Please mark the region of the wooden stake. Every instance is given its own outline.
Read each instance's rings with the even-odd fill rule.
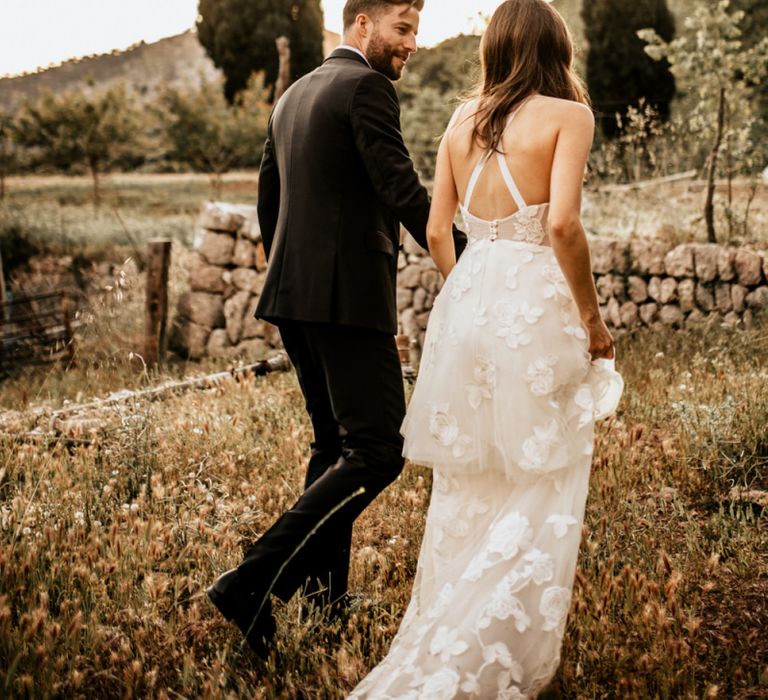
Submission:
[[[154,367],[160,360],[164,351],[168,308],[168,280],[171,255],[171,241],[167,239],[151,239],[148,243],[147,275],[146,284],[146,314],[145,337],[144,360],[147,367]]]
[[[278,74],[275,86],[274,103],[276,104],[282,95],[288,88],[290,84],[290,74],[291,54],[290,41],[286,36],[281,36],[275,39],[279,60]]]
[[[7,300],[6,293],[5,279],[4,274],[3,267],[2,254],[0,250],[0,304],[5,304]]]
[[[63,323],[65,331],[65,352],[64,357],[67,357],[68,367],[74,363],[75,355],[75,343],[72,319],[72,308],[68,292],[66,290],[61,293],[61,304],[63,319]]]

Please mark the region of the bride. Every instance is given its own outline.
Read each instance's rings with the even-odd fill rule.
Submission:
[[[411,461],[433,467],[433,490],[411,601],[387,657],[354,689],[350,698],[400,698],[432,700],[455,698],[535,698],[556,673],[574,578],[590,472],[594,422],[614,411],[624,384],[613,368],[613,339],[601,319],[584,230],[580,222],[581,186],[595,125],[585,91],[572,70],[573,46],[564,20],[545,0],[507,0],[496,9],[481,43],[482,84],[477,97],[457,108],[440,146],[428,232],[431,256],[446,279],[431,315],[417,384],[403,426],[405,454]],[[458,262],[455,258],[450,227],[459,206],[470,243]]]

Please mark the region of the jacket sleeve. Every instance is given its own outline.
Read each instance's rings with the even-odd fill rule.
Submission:
[[[359,81],[350,104],[350,119],[356,144],[374,188],[382,201],[423,248],[427,248],[426,229],[430,203],[429,197],[415,170],[400,129],[400,110],[398,98],[391,81],[377,71],[370,71]],[[458,258],[466,244],[466,235],[454,227],[454,241]]]
[[[272,119],[270,118],[259,174],[257,212],[265,254],[268,259],[270,252],[278,218],[280,202],[280,178],[276,160],[274,154],[272,136]]]

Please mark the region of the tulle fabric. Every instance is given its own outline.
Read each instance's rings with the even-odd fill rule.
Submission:
[[[548,684],[557,669],[570,600],[586,500],[596,420],[614,412],[624,385],[612,361],[590,362],[586,335],[567,285],[546,237],[546,205],[523,208],[503,221],[485,222],[464,211],[470,242],[437,298],[429,322],[418,378],[403,427],[406,457],[434,469],[433,489],[411,602],[387,656],[352,692],[352,700],[450,700],[454,698],[532,699]]]

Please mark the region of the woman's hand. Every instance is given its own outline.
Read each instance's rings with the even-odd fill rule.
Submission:
[[[593,361],[600,358],[611,359],[614,357],[614,341],[612,336],[602,319],[599,317],[585,323],[588,335],[588,339],[589,345],[588,349]]]

